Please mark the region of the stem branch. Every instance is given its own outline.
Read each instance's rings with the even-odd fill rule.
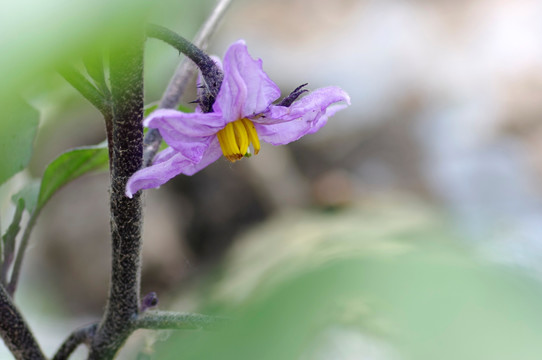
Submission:
[[[181,330],[186,329],[213,330],[222,324],[226,323],[228,319],[219,317],[215,317],[206,315],[189,313],[179,313],[167,311],[148,311],[137,319],[134,326],[139,329],[153,329],[157,330],[162,329]]]
[[[17,360],[44,360],[46,359],[28,326],[19,311],[13,303],[10,297],[4,287],[0,285],[0,336],[4,341],[7,346]]]
[[[40,208],[36,208],[32,213],[22,236],[21,240],[13,267],[11,275],[11,279],[7,287],[8,294],[13,297],[15,292],[17,288],[19,278],[25,253],[28,246],[29,241],[31,233],[35,225],[40,212]]]
[[[70,334],[68,338],[64,341],[54,356],[52,360],[67,360],[79,345],[83,344],[90,345],[92,339],[97,329],[98,323],[94,323],[92,324],[76,330]]]
[[[20,224],[24,210],[25,202],[21,197],[17,203],[15,213],[12,222],[6,231],[2,238],[3,248],[3,254],[3,259],[0,259],[0,282],[3,286],[7,286],[8,277],[8,273],[14,256],[15,248],[16,238],[20,230]]]

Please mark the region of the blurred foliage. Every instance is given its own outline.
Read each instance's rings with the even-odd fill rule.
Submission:
[[[10,55],[0,58],[0,76],[2,83],[0,90],[0,106],[2,113],[0,120],[0,145],[1,149],[0,184],[4,182],[27,165],[31,155],[31,148],[38,123],[38,114],[26,104],[19,102],[14,95],[29,95],[33,98],[39,98],[50,92],[56,92],[59,84],[51,79],[57,68],[67,63],[77,65],[84,59],[87,71],[93,78],[98,78],[101,84],[104,80],[96,61],[97,54],[101,54],[107,46],[115,46],[116,41],[121,41],[131,29],[134,22],[144,20],[170,23],[174,22],[176,27],[184,30],[197,28],[213,1],[192,2],[188,0],[175,1],[171,0],[163,0],[150,2],[142,0],[122,0],[113,2],[102,0],[88,2],[60,0],[46,1],[26,0],[20,1],[8,0],[0,3],[0,41],[3,53]],[[173,66],[180,60],[172,55],[170,60]],[[31,102],[41,103],[35,99],[24,99]],[[172,51],[164,45],[162,50]],[[149,81],[148,85],[152,85],[157,82]],[[171,76],[173,69],[167,69]],[[164,86],[160,84],[162,92]]]
[[[39,119],[39,113],[29,105],[17,98],[10,97],[8,102],[2,108],[2,114],[0,124],[0,165],[0,185],[27,166],[31,158],[34,138],[37,130]]]
[[[250,233],[229,257],[220,276],[198,290],[195,303],[206,303],[200,310],[230,316],[234,319],[232,325],[221,331],[210,333],[185,332],[173,333],[169,340],[159,346],[154,358],[161,359],[232,359],[321,359],[366,358],[379,346],[381,357],[369,357],[376,359],[537,359],[542,349],[542,293],[539,283],[513,270],[485,263],[453,243],[453,237],[435,214],[420,207],[389,204],[369,210],[358,208],[328,213],[288,213]],[[372,339],[365,348],[359,345],[364,339]]]

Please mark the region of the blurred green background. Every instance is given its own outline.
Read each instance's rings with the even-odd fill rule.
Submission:
[[[311,89],[336,84],[351,94],[352,106],[334,117],[319,133],[285,147],[264,146],[259,155],[234,164],[221,159],[193,177],[180,177],[146,195],[142,292],[158,291],[161,309],[200,312],[234,317],[234,325],[221,332],[136,332],[119,356],[124,359],[509,359],[538,359],[542,349],[540,265],[542,258],[541,144],[542,82],[541,3],[530,0],[423,1],[315,0],[234,0],[208,51],[221,56],[230,43],[244,37],[252,56],[263,59],[264,68],[286,94],[306,81]],[[54,71],[67,61],[82,69],[81,57],[123,37],[128,20],[140,14],[191,39],[210,11],[215,1],[54,1],[3,1],[0,5],[0,79],[0,132],[1,180],[30,162],[28,167],[0,187],[1,228],[6,230],[14,210],[9,198],[33,178],[41,177],[48,163],[69,148],[100,143],[105,137],[101,115]],[[44,209],[31,240],[17,301],[47,353],[51,355],[70,330],[101,317],[108,289],[109,258],[108,174],[80,177],[56,193]],[[146,43],[145,103],[158,101],[182,56],[164,44],[152,39]],[[194,87],[182,98],[185,105],[196,98]],[[11,358],[2,344],[0,358]],[[74,358],[86,357],[81,348]],[[35,136],[32,149],[26,145]]]

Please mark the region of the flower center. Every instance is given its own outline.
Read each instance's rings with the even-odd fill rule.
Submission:
[[[251,143],[254,150],[254,154],[258,154],[260,148],[260,144],[257,132],[254,125],[251,120],[244,118],[227,124],[225,128],[217,132],[217,136],[224,155],[229,161],[234,162],[241,159],[244,156],[250,156],[249,147]]]

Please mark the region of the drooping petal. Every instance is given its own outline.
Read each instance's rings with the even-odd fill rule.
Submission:
[[[168,148],[161,152],[157,157],[160,161],[155,162],[154,164],[138,171],[131,176],[127,183],[125,193],[127,197],[132,198],[135,193],[140,190],[159,187],[174,177],[182,172],[184,168],[192,163],[192,162],[179,153],[170,148]]]
[[[214,113],[185,113],[169,109],[161,109],[152,113],[148,118],[144,120],[144,125],[150,128],[157,128],[167,144],[185,157],[194,162],[200,161],[210,142],[212,136],[221,129],[222,120],[220,114]]]
[[[172,157],[178,153],[177,151],[170,147],[168,147],[163,150],[157,153],[152,162],[154,165],[167,161]]]
[[[228,123],[263,112],[271,103],[280,97],[280,90],[276,84],[271,80],[263,70],[261,59],[256,60],[251,57],[244,41],[240,40],[229,47],[224,57],[224,79],[219,93],[213,107],[214,111],[222,113],[226,122]]]
[[[218,159],[223,154],[216,135],[207,148],[200,161],[197,163],[192,162],[174,149],[170,147],[167,148],[157,154],[152,165],[138,171],[131,176],[127,183],[125,193],[127,197],[132,198],[137,191],[147,189],[159,187],[174,177],[180,174],[184,174],[190,176],[200,171]]]
[[[225,126],[225,122],[222,118],[221,114],[215,112],[211,113],[186,113],[172,109],[158,109],[152,113],[143,121],[143,125],[150,128],[155,128],[159,129],[163,137],[169,133],[174,133],[171,135],[175,137],[175,133],[179,133],[185,136],[194,137],[203,137],[212,135]]]
[[[271,106],[269,110],[265,113],[265,117],[253,120],[256,129],[261,140],[276,145],[284,145],[297,140],[305,135],[314,133],[326,124],[329,117],[335,114],[336,112],[345,108],[350,104],[350,98],[344,91],[339,88],[333,87],[318,89],[298,101],[294,102],[290,107],[276,106]]]
[[[183,168],[182,173],[189,176],[193,175],[203,169],[217,160],[221,157],[222,153],[219,142],[217,137],[215,136],[209,145],[201,160],[197,163],[193,163],[189,164]]]

